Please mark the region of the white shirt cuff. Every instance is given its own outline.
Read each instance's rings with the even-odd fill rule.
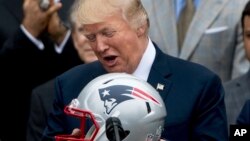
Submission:
[[[44,50],[45,47],[44,46],[43,42],[40,40],[34,37],[32,36],[34,35],[32,35],[27,31],[23,25],[19,26],[21,27],[21,29],[24,33],[31,41],[32,42],[37,46],[39,50]]]

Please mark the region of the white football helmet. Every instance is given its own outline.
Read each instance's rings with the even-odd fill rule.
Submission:
[[[70,115],[81,118],[81,122],[80,129],[83,133],[82,137],[77,139],[69,135],[64,135],[56,136],[57,141],[67,140],[76,141],[109,141],[106,131],[106,123],[107,119],[111,117],[115,117],[119,119],[121,123],[121,128],[123,129],[124,133],[121,138],[122,141],[159,141],[164,126],[164,122],[166,117],[166,108],[164,103],[161,97],[157,91],[148,83],[133,76],[129,74],[123,73],[109,73],[98,77],[94,79],[86,85],[77,98],[73,100],[65,109],[65,112]],[[86,129],[87,125],[86,120],[91,122],[91,128]],[[84,132],[88,130],[86,134]]]

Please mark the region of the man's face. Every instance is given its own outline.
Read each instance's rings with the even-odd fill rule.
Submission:
[[[96,54],[98,58],[104,67],[108,72],[122,72],[133,73],[137,67],[140,61],[142,56],[145,49],[145,46],[142,45],[140,41],[140,37],[138,37],[136,30],[131,27],[126,20],[124,20],[120,14],[119,14],[104,18],[103,22],[92,24],[84,25],[84,32],[85,36],[89,39],[90,45]]]
[[[79,56],[84,63],[89,63],[94,61],[98,59],[97,58],[94,52],[90,46],[88,41],[85,36],[81,34],[81,33],[83,29],[80,25],[79,23],[75,23],[74,26],[72,34],[72,37],[75,49],[76,49]]]
[[[244,39],[244,44],[247,56],[250,61],[250,16],[245,16],[243,23],[244,22],[243,26],[244,24],[244,29],[243,33],[244,37],[243,35]]]

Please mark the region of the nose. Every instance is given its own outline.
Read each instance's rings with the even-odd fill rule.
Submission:
[[[100,35],[97,35],[96,40],[96,50],[99,52],[103,52],[107,49],[109,48],[109,47],[106,42],[108,41],[105,39],[106,38]]]

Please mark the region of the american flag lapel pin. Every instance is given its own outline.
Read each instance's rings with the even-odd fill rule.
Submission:
[[[158,82],[156,89],[159,90],[163,90],[164,89],[164,85],[159,83]]]

